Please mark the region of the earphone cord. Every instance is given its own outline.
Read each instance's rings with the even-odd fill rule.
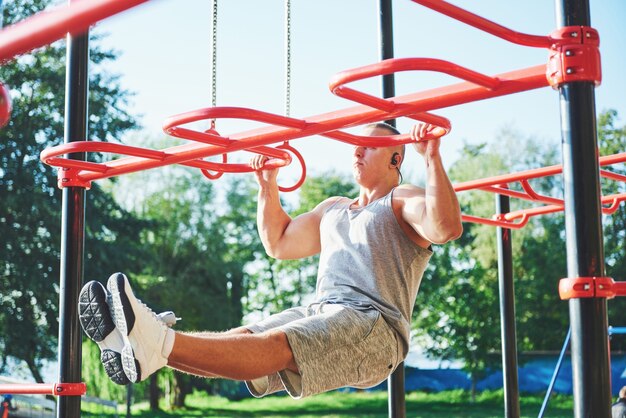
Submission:
[[[403,177],[401,172],[399,168],[397,167],[395,168],[397,169],[399,176],[399,183],[398,183],[399,185],[402,184],[403,180]]]

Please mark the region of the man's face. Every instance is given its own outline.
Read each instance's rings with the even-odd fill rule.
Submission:
[[[392,147],[373,147],[355,146],[353,153],[353,174],[357,182],[361,185],[368,185],[380,179],[380,177],[386,175],[389,168],[391,158],[394,148]],[[384,136],[392,134],[387,129],[376,128],[366,130],[364,134],[371,136]]]

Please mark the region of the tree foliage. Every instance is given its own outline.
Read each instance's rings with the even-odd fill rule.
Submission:
[[[463,360],[467,371],[475,378],[499,363],[500,337],[498,298],[496,228],[466,223],[461,239],[436,249],[431,264],[425,275],[417,302],[414,325],[417,340],[430,355],[438,358]],[[566,267],[564,215],[559,213],[533,218],[524,229],[512,231],[513,260],[518,350],[524,351],[560,349],[569,324],[568,305],[558,298],[558,281],[567,274]],[[548,145],[510,130],[503,130],[499,136],[496,147],[485,145],[466,145],[459,160],[449,169],[451,178],[457,182],[558,164],[560,150],[554,145]],[[614,215],[604,218],[604,233],[607,274],[620,279],[626,271],[624,239],[626,228],[626,217],[623,206]],[[626,128],[617,126],[617,114],[613,111],[602,112],[597,120],[600,151],[604,156],[625,150]],[[466,192],[459,195],[462,212],[489,218],[494,212],[494,195],[482,192]],[[533,189],[540,194],[562,198],[562,175],[530,181]],[[603,181],[603,194],[624,192],[625,183]],[[609,303],[611,316],[618,319],[626,306],[618,299]],[[513,210],[527,207],[529,203],[514,199],[510,202]],[[622,165],[609,170],[624,174]],[[612,348],[622,347],[623,342],[615,341]]]

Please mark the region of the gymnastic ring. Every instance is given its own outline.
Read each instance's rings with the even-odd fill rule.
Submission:
[[[224,171],[218,171],[214,174],[212,174],[209,170],[205,169],[201,169],[202,174],[207,178],[211,180],[215,180],[220,178],[224,173]],[[213,135],[220,136],[220,135],[217,130],[216,130],[212,128],[206,130],[203,132],[209,134]],[[227,153],[223,153],[225,154],[222,154],[222,164],[226,164],[228,160],[227,155]]]
[[[302,168],[302,173],[299,179],[293,186],[287,187],[279,186],[279,190],[282,192],[291,192],[296,190],[301,187],[304,182],[306,178],[306,165],[303,157],[297,150],[286,143],[278,146],[275,148],[284,149],[296,156],[299,161]]]

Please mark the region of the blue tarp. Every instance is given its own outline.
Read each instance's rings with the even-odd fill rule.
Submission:
[[[471,384],[468,374],[458,369],[420,369],[407,367],[405,371],[406,390],[437,391],[455,389],[469,389]],[[540,393],[546,390],[552,377],[557,361],[557,356],[552,357],[543,357],[523,362],[518,366],[519,390],[523,392]],[[622,386],[626,386],[626,356],[620,355],[611,357],[611,374],[613,395],[616,396]],[[563,362],[554,387],[554,393],[572,394],[572,372],[570,358],[566,357]],[[477,382],[477,390],[494,389],[499,389],[503,387],[503,378],[501,369],[489,374]]]

